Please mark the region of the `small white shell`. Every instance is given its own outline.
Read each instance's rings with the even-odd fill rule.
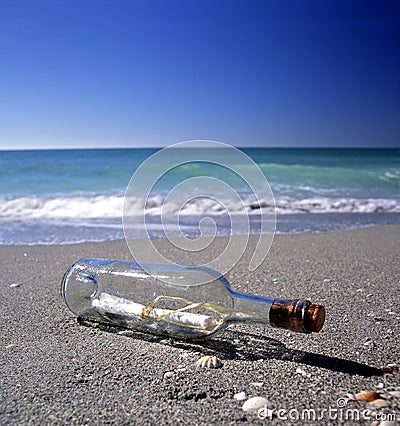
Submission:
[[[396,398],[400,399],[400,391],[390,391],[389,394]]]
[[[244,402],[244,403],[242,407],[242,410],[246,412],[256,412],[260,409],[264,407],[268,407],[272,405],[271,404],[266,398],[262,397],[253,397]]]
[[[222,363],[220,359],[218,357],[214,356],[207,355],[202,357],[196,362],[196,366],[199,367],[217,368],[221,368],[223,364]]]
[[[243,391],[241,392],[240,392],[234,395],[234,399],[238,401],[243,401],[247,400],[247,397],[245,392]]]
[[[175,373],[171,371],[167,371],[166,374],[165,372],[163,377],[166,379],[172,378],[174,374]]]

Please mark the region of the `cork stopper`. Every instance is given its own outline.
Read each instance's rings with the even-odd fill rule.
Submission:
[[[325,320],[325,308],[321,305],[313,304],[309,301],[295,300],[275,300],[270,308],[269,317],[270,324],[274,327],[282,328],[297,332],[307,333],[318,332],[321,330]]]
[[[324,324],[325,318],[325,310],[324,306],[316,304],[311,304],[305,309],[304,324],[304,328],[309,332],[319,332],[322,328]]]

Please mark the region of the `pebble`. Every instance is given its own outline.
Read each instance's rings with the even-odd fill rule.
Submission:
[[[12,283],[11,285],[10,283],[10,288],[17,288],[21,286],[19,283]]]
[[[389,402],[383,399],[378,398],[370,402],[370,405],[372,405],[377,408],[386,408],[390,406]]]
[[[396,398],[400,399],[400,391],[390,391],[389,394]]]
[[[355,397],[356,399],[360,401],[371,402],[375,400],[379,399],[380,395],[377,392],[373,391],[363,391],[361,392],[356,394]]]
[[[251,382],[250,384],[253,386],[258,387],[262,387],[264,383],[262,382]]]
[[[296,373],[300,374],[304,377],[311,377],[311,374],[308,373],[304,370],[300,368],[296,368]]]
[[[243,390],[242,392],[240,392],[234,395],[234,399],[238,401],[245,401],[247,398],[246,394]]]
[[[167,379],[172,378],[174,374],[174,372],[170,371],[169,371],[164,374],[164,378]]]
[[[118,335],[129,336],[133,335],[132,334],[132,330],[121,330],[117,332]]]
[[[236,421],[240,421],[247,422],[247,417],[245,415],[241,415],[237,417],[236,420]]]
[[[242,410],[246,412],[258,412],[259,409],[265,407],[272,408],[271,404],[266,398],[262,397],[253,397],[244,402],[244,403],[242,407]]]

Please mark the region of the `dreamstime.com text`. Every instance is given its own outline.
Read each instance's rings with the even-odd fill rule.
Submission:
[[[258,410],[257,416],[261,419],[268,419],[270,420],[274,418],[284,421],[296,422],[330,420],[343,422],[350,421],[390,421],[395,422],[400,419],[400,416],[397,416],[395,412],[385,413],[378,413],[373,410],[347,407],[348,400],[344,398],[339,398],[336,402],[336,407],[318,408],[299,409],[295,408],[287,409],[272,409],[267,407],[263,407]]]

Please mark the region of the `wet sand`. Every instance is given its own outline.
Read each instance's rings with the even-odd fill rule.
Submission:
[[[60,281],[68,266],[82,257],[131,259],[124,241],[56,246],[0,246],[1,275],[0,280],[1,320],[0,424],[136,424],[206,425],[211,424],[294,424],[319,424],[371,424],[375,416],[394,414],[400,419],[399,400],[386,392],[400,388],[400,374],[382,374],[380,367],[400,363],[399,337],[400,333],[400,225],[386,225],[345,232],[277,236],[265,261],[254,273],[247,272],[248,253],[227,276],[235,290],[278,298],[303,298],[325,305],[328,314],[322,332],[309,335],[299,334],[277,329],[238,325],[230,328],[222,335],[203,343],[187,342],[108,327],[79,323],[63,302],[60,293]],[[235,400],[234,395],[244,391],[248,397],[259,396],[266,397],[274,408],[272,420],[259,418],[256,413],[247,413],[242,410],[243,401]],[[364,390],[373,390],[381,393],[388,406],[366,415],[363,410],[370,409],[369,403],[350,400],[351,395]],[[217,355],[224,365],[218,369],[195,368],[196,361],[203,355]],[[170,252],[178,263],[201,263],[203,254],[177,254]],[[348,418],[350,410],[357,410],[361,419],[352,421]],[[224,245],[226,241],[220,239],[216,244]],[[256,241],[251,238],[250,249]]]

